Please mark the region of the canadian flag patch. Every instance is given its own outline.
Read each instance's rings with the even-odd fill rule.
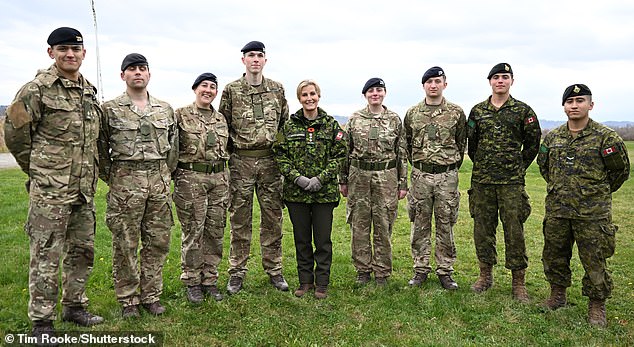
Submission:
[[[339,131],[336,136],[335,139],[337,141],[341,140],[343,137],[343,131]]]
[[[536,120],[537,119],[533,116],[529,117],[525,119],[525,124],[530,124],[535,122]]]
[[[607,156],[617,152],[617,150],[615,146],[614,146],[603,149],[602,152],[603,156]]]

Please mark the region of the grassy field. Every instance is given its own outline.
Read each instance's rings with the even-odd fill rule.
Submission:
[[[106,185],[100,183],[97,194],[97,221],[95,267],[87,288],[92,310],[106,318],[106,324],[91,328],[80,328],[68,323],[56,322],[56,329],[70,331],[161,331],[168,346],[402,346],[443,345],[449,346],[480,345],[625,346],[634,344],[634,207],[630,200],[634,195],[634,178],[627,182],[614,196],[614,220],[619,226],[616,254],[608,261],[615,284],[612,298],[607,302],[608,328],[604,330],[592,328],[586,323],[587,298],[581,296],[581,278],[584,273],[575,250],[572,263],[573,285],[568,291],[570,305],[554,312],[544,312],[537,306],[550,294],[540,260],[543,241],[541,227],[544,211],[545,184],[539,175],[536,165],[531,166],[527,175],[527,187],[534,211],[525,225],[529,262],[527,285],[532,303],[525,305],[514,302],[510,294],[511,273],[499,264],[494,268],[495,283],[492,289],[481,295],[473,294],[468,288],[477,278],[478,270],[472,237],[472,219],[468,216],[466,194],[470,179],[471,163],[467,161],[460,171],[461,209],[455,232],[458,255],[454,277],[460,286],[457,292],[444,292],[434,275],[420,288],[408,288],[407,281],[412,275],[408,222],[405,201],[401,201],[393,238],[394,273],[387,287],[379,288],[373,284],[360,289],[354,287],[355,271],[351,264],[349,227],[345,224],[345,200],[335,211],[331,286],[328,299],[319,301],[311,297],[297,299],[289,292],[280,292],[273,289],[261,267],[257,233],[254,233],[250,269],[243,292],[219,302],[208,300],[198,307],[188,304],[180,280],[180,225],[173,227],[171,249],[164,271],[164,291],[162,299],[168,310],[164,316],[154,317],[144,314],[139,320],[125,321],[120,318],[120,308],[115,299],[111,271],[111,236],[104,222]],[[2,262],[0,273],[0,336],[10,332],[25,332],[31,330],[26,310],[28,300],[28,238],[22,229],[29,205],[23,183],[27,177],[17,169],[0,170],[0,258]],[[285,211],[283,248],[285,276],[293,290],[297,285],[292,229]],[[220,285],[224,288],[227,281],[227,262],[229,231],[225,235],[225,256],[222,263]],[[498,233],[498,259],[505,259],[500,227]],[[628,142],[630,159],[634,153],[634,142]]]

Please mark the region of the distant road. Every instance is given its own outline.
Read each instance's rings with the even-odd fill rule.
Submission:
[[[13,168],[18,167],[17,163],[14,158],[10,153],[0,153],[0,169],[7,168]]]

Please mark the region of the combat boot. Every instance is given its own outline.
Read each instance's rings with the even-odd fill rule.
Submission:
[[[95,315],[87,311],[84,307],[78,306],[64,306],[62,313],[62,321],[72,322],[78,325],[86,327],[102,323],[104,321],[103,317]]]
[[[232,275],[229,280],[227,284],[227,291],[230,295],[237,294],[242,288],[243,284],[243,280],[241,277],[235,276]]]
[[[472,291],[477,293],[481,293],[489,289],[493,285],[492,265],[481,262],[479,263],[480,273],[478,280],[471,286]]]
[[[457,290],[458,288],[458,284],[452,279],[451,275],[439,275],[439,280],[443,288],[447,290]]]
[[[289,287],[283,276],[284,275],[279,274],[279,275],[270,276],[270,282],[277,290],[284,291],[288,291]]]
[[[216,301],[221,301],[223,300],[223,296],[219,291],[216,285],[203,285],[202,287],[202,291],[206,294],[213,298]]]
[[[545,308],[551,310],[555,310],[562,307],[566,306],[566,287],[554,284],[550,284],[551,292],[550,297],[541,305]]]
[[[49,320],[38,320],[33,322],[31,336],[36,338],[35,345],[38,346],[57,346],[57,344],[48,343],[45,341],[49,341],[50,338],[55,337],[55,332],[53,324],[53,321]]]
[[[419,287],[427,280],[428,276],[428,274],[426,273],[415,273],[414,277],[408,281],[408,285],[411,286],[419,286]]]
[[[191,286],[187,286],[187,298],[190,303],[196,304],[200,304],[204,299],[202,290],[201,285],[195,285]]]
[[[358,272],[355,284],[358,286],[363,286],[369,283],[371,279],[371,273],[369,272]]]
[[[159,301],[155,301],[155,302],[147,304],[146,303],[142,304],[142,307],[146,309],[150,314],[157,316],[162,315],[166,310],[166,309]]]
[[[306,293],[314,288],[314,285],[311,283],[302,283],[296,291],[295,289],[294,295],[297,297],[301,297],[305,295]]]
[[[314,293],[314,297],[317,299],[325,299],[327,296],[327,289],[328,285],[317,285]]]
[[[513,299],[525,304],[531,302],[525,286],[525,275],[526,269],[522,269],[520,270],[512,270],[512,293]]]
[[[605,328],[607,325],[606,313],[605,304],[605,299],[590,299],[588,307],[588,320],[589,324],[601,328]]]

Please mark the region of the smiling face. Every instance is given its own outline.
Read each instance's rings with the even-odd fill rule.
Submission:
[[[303,87],[302,87],[298,94],[298,99],[303,109],[305,114],[313,114],[317,112],[318,104],[320,98],[320,94],[315,85],[313,84],[309,84]]]
[[[384,99],[386,95],[386,89],[383,87],[372,87],[368,89],[364,95],[368,103],[368,105],[373,106],[382,106]]]
[[[82,64],[86,52],[83,45],[69,45],[62,44],[56,45],[47,49],[50,58],[54,59],[56,67],[64,77],[75,80],[78,76],[80,67]]]
[[[218,92],[216,83],[208,80],[203,80],[194,90],[196,97],[196,105],[201,108],[210,108],[210,105],[216,97]]]
[[[492,88],[492,93],[500,95],[509,94],[510,90],[514,80],[510,73],[497,73],[490,77],[489,82]]]
[[[149,67],[146,65],[136,65],[134,66],[128,66],[125,70],[121,72],[121,79],[126,82],[127,88],[138,90],[145,89],[149,83],[150,77]]]

